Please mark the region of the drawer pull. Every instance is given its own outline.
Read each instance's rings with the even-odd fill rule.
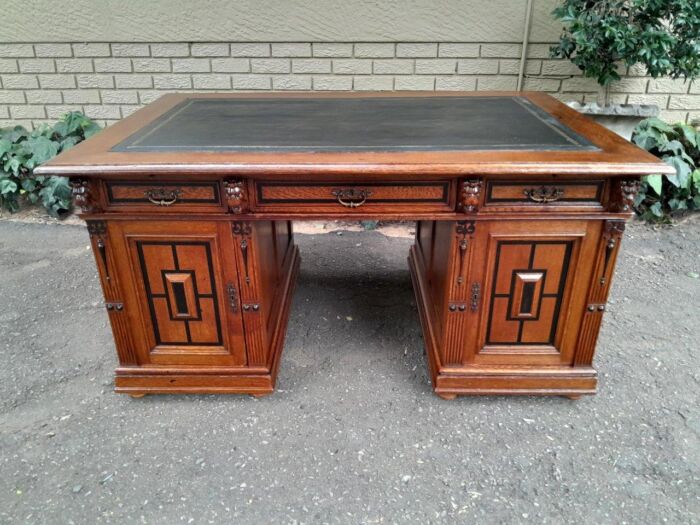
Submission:
[[[145,197],[152,203],[159,206],[170,206],[176,202],[182,191],[178,189],[168,190],[161,188],[156,188],[154,189],[149,189],[144,192]]]
[[[353,188],[351,189],[337,189],[332,191],[331,194],[335,196],[338,202],[342,205],[349,208],[354,208],[362,206],[366,202],[367,198],[371,195],[371,191],[363,189],[359,190]]]
[[[524,195],[534,202],[541,203],[550,203],[559,200],[564,195],[564,191],[562,188],[541,186],[542,187],[524,190]]]

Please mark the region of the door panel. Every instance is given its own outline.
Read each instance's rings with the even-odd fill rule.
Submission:
[[[486,345],[506,344],[511,345],[533,344],[553,345],[559,318],[558,313],[560,309],[568,276],[568,271],[574,240],[543,241],[497,240],[496,244],[495,267],[493,271],[493,284],[490,289],[490,310],[488,321]]]
[[[131,316],[140,364],[236,366],[246,363],[238,290],[239,286],[230,228],[223,222],[147,222],[115,221],[109,225],[118,244],[116,252],[121,259],[119,266],[124,276],[122,282],[130,283],[126,306]]]
[[[466,363],[485,364],[525,364],[556,365],[569,364],[573,361],[578,324],[585,304],[587,285],[590,280],[595,251],[600,233],[600,221],[514,221],[510,222],[481,222],[477,225],[476,250],[481,255],[472,269],[474,281],[481,283],[482,292],[478,313],[471,323],[472,330],[478,334],[467,352]]]

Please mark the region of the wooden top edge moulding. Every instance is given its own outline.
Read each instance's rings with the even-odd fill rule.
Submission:
[[[254,175],[258,177],[334,176],[370,175],[378,178],[402,176],[442,177],[475,174],[514,176],[535,174],[588,175],[640,175],[673,171],[665,163],[546,94],[531,92],[456,92],[302,93],[169,94],[36,169],[38,175],[96,176],[143,175]]]

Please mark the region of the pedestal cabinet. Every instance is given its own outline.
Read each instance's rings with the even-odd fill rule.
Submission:
[[[115,390],[137,396],[149,393],[271,393],[274,388],[299,258],[292,236],[292,219],[417,220],[416,239],[408,257],[435,393],[448,399],[460,394],[554,394],[575,397],[597,391],[593,357],[625,222],[630,218],[640,175],[673,172],[669,166],[548,96],[537,93],[246,94],[168,95],[35,170],[42,175],[70,176],[76,203],[87,222],[119,359]]]
[[[213,220],[190,221],[157,219],[149,221],[120,218],[112,220],[87,220],[120,362],[116,380],[117,392],[182,392],[220,389],[265,394],[273,390],[298,258],[289,221],[248,222]]]
[[[595,392],[596,381],[592,363],[593,349],[611,280],[619,238],[624,226],[622,220],[554,220],[533,224],[529,221],[486,221],[459,221],[455,223],[420,222],[410,260],[427,339],[428,355],[437,392],[444,397],[452,397],[457,393],[557,393],[571,396]]]

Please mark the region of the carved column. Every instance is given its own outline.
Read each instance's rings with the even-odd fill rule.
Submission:
[[[110,320],[115,341],[120,365],[133,365],[137,364],[136,354],[128,322],[126,310],[117,276],[113,271],[114,261],[110,260],[110,252],[108,248],[108,231],[106,222],[99,220],[86,220],[87,227],[101,280],[106,309]]]
[[[451,277],[448,284],[448,297],[442,355],[442,363],[448,366],[461,364],[464,356],[466,333],[469,313],[476,311],[480,293],[480,285],[476,281],[470,285],[466,282],[470,272],[470,263],[473,240],[476,228],[475,221],[458,221],[455,226],[455,230],[452,269]]]
[[[264,322],[265,318],[264,305],[262,301],[260,284],[258,280],[256,251],[253,242],[255,238],[255,224],[247,221],[237,221],[232,223],[232,231],[237,243],[236,257],[239,275],[241,308],[245,328],[246,346],[249,366],[263,366],[267,364],[267,352],[268,344]]]
[[[584,315],[580,331],[574,360],[574,364],[580,366],[591,366],[596,343],[610,288],[611,280],[614,271],[615,263],[621,239],[625,229],[625,220],[609,220],[604,222],[604,228],[599,247],[593,275],[593,280],[590,286]]]

